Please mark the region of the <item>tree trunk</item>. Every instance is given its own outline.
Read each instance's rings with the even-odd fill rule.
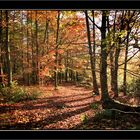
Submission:
[[[24,57],[24,52],[23,43],[24,35],[23,22],[23,11],[21,11],[20,16],[21,16],[20,23],[21,25],[20,29],[22,33],[21,32],[20,42],[20,46],[22,50],[21,53],[22,65],[21,63],[22,67],[21,65],[22,69],[22,71],[21,69],[22,73],[22,82],[25,83],[25,77],[24,68],[25,70],[24,65],[24,60],[25,62]]]
[[[88,14],[87,11],[85,11],[86,21],[87,34],[88,42],[89,49],[90,61],[91,66],[92,78],[93,87],[93,91],[96,95],[100,95],[99,94],[96,78],[95,69],[95,43],[93,48],[92,48],[91,44],[90,31],[88,18]],[[94,48],[94,54],[93,56],[93,51],[91,50]],[[95,28],[93,29],[94,31],[95,34]]]
[[[35,12],[35,24],[36,30],[35,34],[36,38],[36,84],[39,84],[39,53],[38,40],[38,18],[37,20],[38,16],[37,9]]]
[[[96,51],[95,53],[96,48],[95,43],[96,45],[95,38],[96,38],[95,33],[95,25],[93,24],[93,43],[94,41],[93,46],[93,83],[94,93],[95,91],[96,95],[99,95],[99,91],[97,82],[96,73]],[[94,11],[92,9],[93,23],[96,23],[95,22]]]
[[[118,46],[116,48],[115,55],[115,59],[114,66],[115,64],[113,75],[113,87],[114,97],[118,97],[118,62],[121,49],[120,50],[121,44],[121,38],[119,37],[118,39],[119,43],[118,41]],[[123,26],[124,22],[124,18],[123,20],[124,16],[124,12],[123,10],[122,14],[120,26],[120,33],[124,28],[124,24]]]
[[[77,71],[76,72],[76,80],[78,83],[79,79],[79,75]]]
[[[127,38],[126,42],[127,40],[126,44],[125,55],[125,59],[124,63],[125,61],[124,66],[124,74],[123,85],[123,89],[124,95],[126,95],[127,83],[127,79],[126,81],[127,74],[126,76],[127,72],[127,60],[128,56],[127,58],[128,54],[129,40],[130,29],[129,24],[129,20],[127,23]],[[130,15],[130,11],[128,11],[128,18]]]
[[[120,51],[120,45],[119,43],[117,48],[116,49],[115,56],[115,60],[114,64],[115,62],[115,67],[113,73],[113,89],[114,97],[118,97],[118,63]]]
[[[45,51],[48,55],[49,48],[48,43],[49,45],[49,31],[48,33],[49,26],[49,22],[47,18],[47,10],[46,13],[46,24],[44,36],[44,42],[46,45],[46,52],[44,46],[43,49],[42,55],[44,55]]]
[[[9,41],[9,36],[8,38],[9,30],[9,14],[8,10],[5,11],[6,23],[6,38],[5,42],[6,50],[7,66],[8,81],[8,86],[10,86],[12,82],[12,73],[11,62],[10,49],[8,41]]]
[[[58,45],[59,33],[59,26],[60,22],[59,24],[60,20],[60,11],[58,11],[57,21],[57,25],[56,38],[56,42],[55,55],[56,56],[55,61],[55,89],[57,89],[58,85],[58,49],[59,43]]]
[[[111,91],[114,91],[114,82],[113,84],[114,80],[114,76],[113,78],[114,74],[114,63],[113,65],[114,60],[114,56],[113,53],[114,55],[114,50],[111,50],[110,53],[110,70],[111,76],[110,74],[111,78]]]
[[[30,67],[29,60],[29,36],[28,23],[29,25],[28,17],[29,15],[27,10],[27,69],[31,68]],[[27,84],[29,87],[30,83],[30,75],[28,70],[27,75]]]
[[[3,64],[2,66],[3,62],[2,56],[3,58],[2,53],[2,44],[3,46],[2,39],[2,10],[0,10],[0,84],[3,85]]]
[[[68,82],[68,60],[69,54],[67,49],[66,53],[65,66],[66,67],[65,72],[65,82]]]
[[[15,48],[16,43],[14,42],[16,42],[15,35],[15,23],[16,15],[16,11],[13,11],[12,25],[12,32],[11,41],[10,45],[11,43],[11,48],[12,48],[11,52],[14,51],[14,53],[16,49]],[[12,73],[15,74],[17,70],[17,60],[16,56],[13,56],[12,60],[11,58],[11,62],[15,62],[11,64],[13,65]]]
[[[35,50],[34,47],[35,49],[34,45],[35,43],[34,42],[34,38],[33,29],[31,28],[31,38],[32,42],[31,40],[32,44],[31,42],[32,54],[32,84],[36,84],[36,69],[35,56],[35,52],[34,54]],[[32,10],[31,12],[31,27],[34,27],[33,26],[33,21],[32,23],[33,15]]]
[[[115,47],[115,43],[113,43],[110,49],[110,70],[111,76],[110,74],[111,78],[111,85],[110,83],[111,87],[111,91],[115,92],[114,91],[114,69],[115,71],[114,62],[114,55]],[[116,19],[117,11],[115,11],[115,16],[113,26],[113,42],[115,42],[115,37],[116,27],[115,23],[116,25]],[[109,24],[108,26],[108,31],[109,29]]]
[[[106,38],[106,23],[107,15],[107,11],[102,11],[102,19],[101,34],[101,55],[100,70],[100,75],[101,91],[101,100],[104,101],[108,100],[109,98],[108,92],[107,77],[107,53]]]

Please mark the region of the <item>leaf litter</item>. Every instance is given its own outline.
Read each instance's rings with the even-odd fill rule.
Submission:
[[[138,117],[140,116],[134,116],[126,114],[121,114],[117,116],[115,121],[110,119],[111,118],[102,118],[97,119],[96,116],[102,109],[101,105],[97,102],[99,102],[101,97],[93,96],[92,91],[93,90],[82,87],[77,87],[73,85],[63,85],[65,86],[60,86],[58,90],[54,90],[53,86],[44,87],[46,86],[39,87],[40,93],[41,94],[39,99],[31,101],[26,101],[13,104],[0,104],[0,108],[2,108],[2,110],[0,110],[0,129],[27,129],[32,130],[37,129],[104,129],[108,130],[113,129],[124,129],[135,128],[136,124],[140,124]],[[95,108],[94,103],[98,103]]]

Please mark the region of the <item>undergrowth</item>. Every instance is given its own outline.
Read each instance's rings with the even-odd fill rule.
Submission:
[[[99,104],[95,103],[93,103],[90,105],[92,109],[96,109],[95,110],[99,108]]]
[[[27,100],[34,100],[38,98],[40,93],[39,91],[35,90],[30,90],[30,91],[23,87],[18,86],[18,83],[14,81],[15,82],[12,82],[10,87],[4,86],[6,87],[0,86],[0,97],[4,99],[3,100],[4,102],[8,102],[12,103],[12,102],[14,103]]]
[[[84,115],[81,115],[81,120],[84,124],[85,123],[88,121],[88,116],[86,114],[82,114]]]
[[[126,90],[128,95],[129,94],[139,96],[140,96],[140,92],[139,94],[140,88],[140,78],[136,78],[138,79],[133,80],[129,83],[127,83],[126,88],[127,86]],[[120,85],[119,90],[119,92],[123,92],[123,85]]]

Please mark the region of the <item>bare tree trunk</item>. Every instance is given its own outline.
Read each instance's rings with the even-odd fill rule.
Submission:
[[[46,53],[48,53],[49,49],[49,45],[48,47],[49,43],[49,31],[48,33],[49,25],[49,20],[47,18],[47,10],[46,13],[46,24],[44,36],[44,42],[46,45]],[[44,56],[45,49],[43,46],[43,53],[42,53]]]
[[[113,43],[111,47],[110,54],[110,70],[111,76],[110,74],[111,78],[111,90],[114,91],[114,69],[115,71],[114,62],[114,55],[115,47],[115,43]],[[113,42],[115,42],[115,37],[116,27],[115,23],[116,25],[116,19],[117,11],[115,11],[115,16],[113,26]],[[108,28],[109,28],[109,27],[108,26]]]
[[[126,43],[125,56],[124,71],[124,75],[123,84],[123,89],[124,95],[126,95],[127,83],[126,84],[127,79],[126,81],[127,73],[127,60],[128,56],[127,58],[128,54],[129,40],[130,29],[129,25],[129,21],[127,21],[127,41],[126,39],[127,42]],[[128,18],[130,15],[130,11],[128,11]]]
[[[113,87],[114,97],[118,97],[118,62],[120,51],[120,45],[119,43],[116,49],[115,56],[115,68],[113,72]]]
[[[94,11],[92,9],[93,23],[93,43],[94,41],[93,46],[93,84],[94,88],[93,86],[94,90],[94,93],[95,91],[96,95],[99,95],[99,91],[97,82],[96,73],[96,54],[95,49],[96,51],[96,47],[95,43],[96,45],[95,38],[96,38],[95,33],[95,27],[94,23],[95,23]]]
[[[59,47],[58,43],[59,35],[59,31],[60,17],[60,11],[58,11],[57,21],[57,25],[56,38],[56,45],[55,52],[56,50],[55,54],[56,58],[55,59],[55,89],[57,89],[58,85],[58,45]]]
[[[21,16],[20,22],[21,26],[20,29],[22,33],[21,34],[20,42],[20,46],[22,50],[21,54],[22,62],[22,82],[25,83],[25,75],[24,68],[25,70],[24,65],[24,52],[23,43],[24,35],[23,22],[23,12],[22,10],[20,14]]]
[[[90,31],[88,18],[88,14],[87,11],[85,11],[86,21],[87,35],[88,41],[89,51],[90,59],[91,69],[92,75],[93,89],[93,93],[94,91],[97,96],[99,93],[96,79],[95,68],[95,43],[93,48],[92,48],[91,44]],[[95,28],[93,29],[94,31],[93,32],[95,33]],[[94,55],[93,53],[93,49],[94,47]]]
[[[68,58],[69,54],[67,49],[66,53],[65,64],[66,69],[65,70],[65,82],[68,82]]]
[[[11,42],[12,46],[11,44],[12,50],[13,51],[15,51],[15,46],[14,48],[15,44],[15,18],[16,14],[15,16],[16,12],[14,11],[13,10],[13,14],[12,25],[12,33]],[[15,73],[16,73],[17,65],[16,59],[17,60],[15,56],[13,56],[13,60],[10,61],[15,63],[13,63],[13,68],[12,72]]]
[[[28,22],[29,18],[28,20],[29,16],[28,18],[29,14],[27,10],[27,69],[31,68],[30,67],[29,60],[29,31],[28,27],[29,21]],[[27,84],[29,87],[30,83],[30,75],[28,70],[27,75]]]
[[[102,19],[101,34],[101,55],[100,70],[100,75],[101,91],[101,99],[103,102],[109,99],[108,91],[107,78],[107,53],[106,38],[106,25],[107,15],[107,11],[102,11]]]
[[[2,39],[3,41],[2,36],[2,10],[0,10],[0,84],[4,85],[3,84],[3,57],[2,53],[3,47],[2,49],[3,46]]]
[[[36,38],[35,36],[36,40],[36,84],[37,84],[41,83],[39,81],[39,52],[38,39],[38,18],[37,20],[38,16],[37,9],[35,12],[35,24],[36,30],[35,34]]]
[[[11,62],[10,49],[8,41],[9,39],[8,35],[9,33],[9,14],[8,10],[5,11],[6,23],[6,38],[5,42],[6,50],[7,66],[8,81],[8,86],[10,86],[12,82],[12,73]]]
[[[113,48],[110,52],[110,70],[111,76],[110,74],[111,78],[111,90],[114,91],[114,82],[113,84],[114,80],[113,78],[114,74],[114,62],[113,64],[114,60],[114,50]]]
[[[113,87],[114,87],[113,91],[114,93],[114,97],[118,97],[118,66],[119,68],[118,63],[119,57],[121,49],[120,48],[121,43],[121,39],[119,36],[118,42],[119,40],[118,45],[116,48],[115,55],[115,62],[114,63],[115,67],[113,68],[115,68],[113,74],[114,72],[113,79]],[[124,18],[123,20],[124,16],[124,12],[123,10],[122,14],[120,26],[120,33],[124,28],[124,24],[123,26],[124,22]]]
[[[36,84],[36,69],[35,56],[35,47],[34,38],[33,29],[31,28],[31,41],[32,55],[32,84]],[[34,27],[33,26],[33,22],[32,21],[33,17],[33,13],[31,10],[31,27]]]

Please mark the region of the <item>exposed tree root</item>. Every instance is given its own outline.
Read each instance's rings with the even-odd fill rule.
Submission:
[[[140,106],[138,106],[134,105],[136,106],[132,105],[134,106],[127,104],[125,104],[113,99],[107,99],[109,100],[104,100],[102,103],[103,110],[104,109],[109,109],[118,111],[126,113],[135,113],[140,114]]]

